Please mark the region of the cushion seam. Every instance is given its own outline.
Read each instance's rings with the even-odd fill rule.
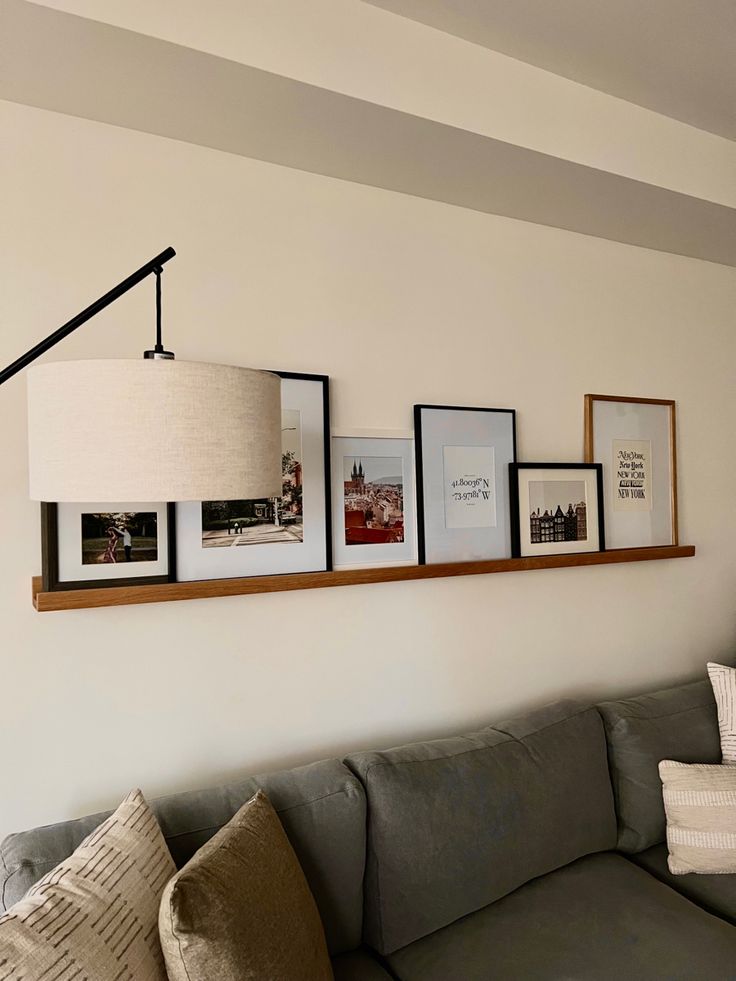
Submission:
[[[523,737],[518,737],[514,736],[505,729],[499,727],[504,724],[490,726],[490,728],[508,735],[517,742],[521,742],[525,739],[554,727],[565,723],[582,716],[592,711],[596,711],[594,706],[588,706],[575,713],[567,716],[563,719],[559,719],[537,729]]]
[[[489,726],[488,728],[507,736],[508,740],[497,744],[472,748],[446,756],[440,756],[419,760],[381,760],[370,763],[365,770],[365,780],[367,780],[371,770],[381,766],[397,766],[410,764],[427,763],[457,759],[462,756],[474,753],[497,749],[510,743],[521,743],[532,736],[581,716],[592,710],[592,706],[582,711],[535,730],[524,737],[517,737],[496,726]]]
[[[2,893],[0,896],[0,903],[4,911],[7,908],[5,902],[7,881],[12,873],[8,869],[5,859],[4,850],[0,848],[0,861],[2,861],[2,865],[5,873],[3,880]]]
[[[303,801],[283,808],[274,808],[277,814],[285,813],[301,807],[307,806],[332,797],[344,794],[347,796],[346,790],[342,789],[307,801]],[[197,834],[215,829],[218,830],[226,825],[235,815],[234,814],[222,824],[207,825],[209,826],[163,835],[166,840],[171,840],[188,835]]]
[[[709,707],[710,703],[704,702],[705,703],[689,706],[689,707],[658,715],[649,715],[645,716],[637,715],[629,715],[619,714],[615,720],[606,717],[606,715],[602,710],[600,713],[605,723],[612,728],[616,726],[621,722],[634,720],[643,722],[650,721],[654,721],[665,718],[669,718],[700,709]]]
[[[7,867],[4,857],[0,852],[0,858],[6,871],[6,881],[14,874],[24,868],[35,870],[45,865],[56,867],[62,859],[49,859],[35,862],[22,860],[11,870]],[[279,809],[274,808],[277,814],[283,813],[343,794],[347,796],[347,789],[343,788],[310,800],[301,802]],[[198,834],[212,830],[220,830],[232,817],[222,824],[213,825],[169,834],[164,834],[164,838],[167,842],[187,835]],[[5,883],[3,883],[3,903],[5,892]]]
[[[191,981],[191,978],[183,955],[181,941],[175,930],[174,925],[173,900],[173,895],[176,888],[176,883],[173,883],[169,895],[169,912],[171,932],[174,939],[176,940],[179,951],[180,962],[183,967],[187,977]],[[165,961],[165,952],[164,954],[164,963]]]

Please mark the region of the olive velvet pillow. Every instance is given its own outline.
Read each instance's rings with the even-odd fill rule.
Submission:
[[[159,931],[170,981],[303,981],[332,981],[333,977],[321,920],[307,881],[274,809],[261,790],[169,881],[162,898],[159,917]]]

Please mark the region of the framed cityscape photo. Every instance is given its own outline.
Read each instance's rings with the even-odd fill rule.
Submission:
[[[515,463],[510,465],[509,472],[513,557],[524,557],[601,551],[605,549],[602,473],[601,464],[577,463]]]
[[[42,546],[42,578],[44,591],[53,591],[162,583],[175,581],[175,561],[174,506],[166,503],[41,503]]]
[[[416,517],[414,483],[413,440],[410,433],[390,432],[368,435],[369,431],[362,431],[363,435],[332,437],[333,568],[350,568],[416,564]]]
[[[331,566],[329,380],[327,376],[277,371],[281,378],[282,426],[282,497],[258,500],[187,502],[176,504],[177,578],[181,581],[258,576],[329,570]]]
[[[678,545],[675,402],[670,400],[596,395],[585,395],[585,460],[602,464],[607,545],[611,549]]]
[[[516,459],[516,437],[515,410],[418,404],[414,407],[417,486],[417,501],[420,563],[459,562],[509,557],[511,553],[511,531],[507,466]]]

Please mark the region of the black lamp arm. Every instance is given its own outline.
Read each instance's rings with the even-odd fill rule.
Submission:
[[[157,339],[156,352],[163,352],[160,330],[160,281],[161,267],[176,254],[173,248],[169,247],[86,308],[0,372],[0,384],[2,384],[35,360],[144,279],[153,273],[157,274]]]

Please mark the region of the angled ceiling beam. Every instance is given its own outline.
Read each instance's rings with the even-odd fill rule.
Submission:
[[[4,0],[0,7],[0,97],[6,100],[196,144],[297,169],[633,245],[736,266],[736,209],[589,167],[331,91],[151,37],[19,0]]]

